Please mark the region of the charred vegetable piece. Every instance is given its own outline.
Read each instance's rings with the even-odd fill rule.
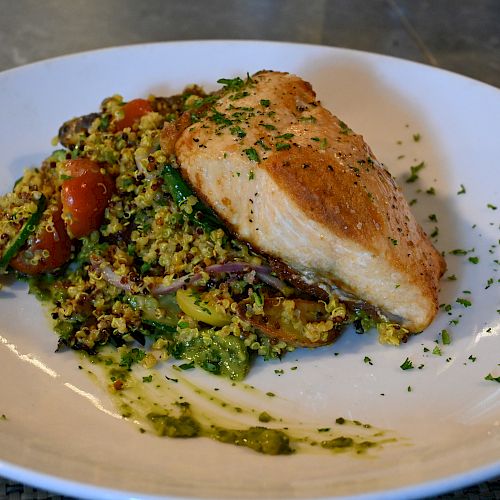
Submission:
[[[262,333],[270,338],[281,340],[294,347],[318,347],[332,343],[339,336],[338,324],[336,320],[331,318],[321,302],[300,299],[266,298],[263,304],[263,314],[248,314],[247,309],[247,303],[243,302],[239,304],[237,311],[240,318],[258,328]]]
[[[17,237],[13,240],[11,244],[5,251],[3,255],[0,259],[0,272],[2,272],[16,255],[28,238],[35,230],[41,218],[46,207],[46,197],[42,194],[38,201],[36,210],[28,219],[21,229]]]
[[[86,115],[74,118],[65,122],[60,128],[58,133],[58,137],[61,144],[66,147],[74,146],[79,143],[81,134],[88,135],[88,130],[94,121],[101,116],[99,113],[91,113]]]
[[[182,178],[178,170],[168,164],[163,168],[162,175],[163,179],[168,190],[176,204],[180,206],[187,202],[190,197],[195,195],[191,189]],[[221,222],[208,207],[199,201],[192,206],[192,213],[187,214],[192,222],[201,227],[207,231],[211,231],[223,227]]]

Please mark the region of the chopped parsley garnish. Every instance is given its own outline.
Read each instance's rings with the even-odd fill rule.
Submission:
[[[430,214],[428,217],[429,220],[433,222],[437,222],[437,218],[436,214]]]
[[[500,376],[496,377],[492,377],[494,376],[490,373],[486,376],[485,375],[485,380],[492,381],[496,381],[494,382],[500,383]]]
[[[469,251],[462,249],[455,249],[450,251],[449,250],[449,254],[456,255],[466,255]]]
[[[421,138],[421,137],[420,133],[415,133],[417,134],[413,134],[413,139],[415,142],[419,142]]]
[[[412,361],[408,358],[407,357],[401,366],[400,364],[400,368],[403,370],[407,370],[415,368],[414,367]]]
[[[416,181],[419,177],[417,173],[425,167],[425,162],[422,161],[420,164],[414,166],[410,166],[410,170],[411,174],[410,175],[406,180],[407,183],[412,183]]]
[[[216,81],[224,86],[224,90],[238,90],[245,85],[245,81],[240,78],[241,77],[237,77],[232,79],[222,78]]]
[[[221,113],[214,108],[212,110],[212,115],[210,115],[210,119],[215,123],[222,126],[227,126],[232,125],[233,121],[232,120],[228,118],[222,113]]]
[[[194,361],[193,361],[189,363],[186,363],[179,365],[179,369],[184,370],[189,370],[194,368],[195,366]]]
[[[305,122],[314,123],[317,121],[315,117],[311,116],[303,116],[299,118],[300,123],[301,122]]]
[[[451,343],[451,337],[449,333],[446,329],[443,329],[441,332],[442,343],[445,345],[447,345]]]
[[[427,195],[428,194],[431,195],[435,195],[436,193],[436,191],[434,187],[431,187],[426,190]]]
[[[286,140],[293,138],[294,136],[294,134],[292,133],[287,133],[280,135],[275,138],[277,138],[288,139]]]
[[[451,315],[451,312],[452,308],[451,304],[441,304],[439,307],[443,309],[444,309],[444,311]]]
[[[311,140],[321,143],[319,145],[320,149],[326,149],[328,143],[326,138],[312,137]]]
[[[266,151],[269,151],[271,148],[265,144],[263,140],[261,139],[259,139],[255,144],[260,146],[261,147]]]
[[[353,132],[352,131],[349,127],[348,127],[346,123],[341,120],[339,120],[340,132],[343,134],[347,135]]]
[[[230,100],[236,100],[241,99],[250,95],[249,92],[245,91],[241,91],[243,92],[238,92],[230,96],[229,97]]]
[[[137,348],[134,348],[129,351],[123,354],[122,355],[120,361],[119,366],[126,367],[129,371],[134,363],[138,363],[143,360],[146,354],[145,351]]]
[[[466,193],[466,189],[464,185],[462,184],[460,184],[460,189],[457,193],[457,195],[465,194]]]
[[[142,379],[142,380],[144,383],[148,383],[152,382],[152,378],[153,378],[152,374],[151,374],[147,376],[143,376]]]
[[[270,100],[266,99],[262,99],[261,98],[260,103],[263,107],[269,107],[270,105]]]
[[[475,256],[471,257],[470,258],[469,256],[468,261],[474,264],[478,264],[479,262],[479,257]]]
[[[442,354],[442,352],[439,346],[436,345],[433,350],[432,353],[433,354],[439,356],[443,355]]]
[[[373,365],[372,359],[367,356],[365,356],[363,362],[364,360],[364,363],[371,365]]]
[[[493,210],[497,210],[497,206],[494,205],[490,203],[489,202],[486,206],[488,207],[486,208],[489,208]]]
[[[468,300],[463,298],[458,298],[457,297],[456,302],[464,306],[465,307],[470,307],[472,305],[471,301]]]
[[[251,161],[254,161],[258,163],[261,161],[259,156],[257,152],[254,148],[243,149],[244,152]]]
[[[230,131],[232,135],[236,135],[238,138],[242,138],[246,136],[246,132],[239,126],[234,126],[230,128]]]
[[[280,151],[281,150],[287,150],[291,148],[291,145],[288,143],[278,142],[280,143],[276,143],[276,150]]]

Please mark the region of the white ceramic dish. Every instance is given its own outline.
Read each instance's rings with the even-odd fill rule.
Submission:
[[[290,419],[300,420],[311,427],[331,425],[338,416],[364,421],[388,430],[400,440],[359,457],[352,454],[309,453],[272,457],[205,439],[172,440],[139,433],[135,424],[119,418],[106,394],[79,368],[74,353],[54,354],[55,340],[40,305],[20,283],[0,289],[0,413],[8,418],[0,422],[0,475],[73,496],[108,498],[314,498],[318,497],[411,498],[447,491],[500,474],[500,385],[484,376],[500,376],[499,210],[487,205],[500,205],[499,137],[500,91],[470,79],[425,66],[376,55],[326,47],[262,42],[218,42],[169,43],[116,48],[50,60],[0,74],[0,105],[2,120],[0,137],[2,193],[8,191],[23,168],[37,165],[51,150],[50,142],[63,120],[96,110],[102,98],[118,92],[128,99],[149,94],[168,95],[195,81],[212,90],[218,78],[249,74],[263,68],[295,72],[311,82],[324,104],[365,137],[373,150],[399,180],[409,199],[418,198],[413,210],[428,232],[438,227],[437,247],[446,252],[458,248],[475,250],[464,256],[447,255],[449,270],[458,279],[442,281],[441,303],[452,305],[451,315],[443,310],[427,330],[398,349],[379,345],[375,334],[357,335],[349,330],[335,346],[313,351],[292,353],[281,362],[257,363],[247,381],[262,392],[273,391],[278,397],[265,401],[198,371],[185,376],[210,392],[215,386],[231,401],[259,406]],[[440,346],[443,355],[432,354],[439,332],[445,328],[451,333],[452,343]],[[426,161],[417,183],[404,183],[411,166]],[[403,371],[400,366],[408,357],[416,368]],[[460,296],[473,302],[468,308],[455,301]],[[437,214],[438,223],[430,221],[428,215]],[[474,264],[467,259],[478,256],[480,263]],[[461,315],[458,325],[448,324]],[[435,195],[424,192],[434,186]]]

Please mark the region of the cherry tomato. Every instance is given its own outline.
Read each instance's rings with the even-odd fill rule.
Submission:
[[[86,236],[101,226],[104,216],[105,210],[114,191],[114,183],[109,175],[101,173],[100,167],[98,163],[88,159],[77,159],[67,161],[66,167],[72,177],[62,183],[61,195],[63,210],[63,215],[68,233],[71,237],[76,238]]]
[[[128,127],[132,127],[134,123],[140,119],[144,115],[152,111],[152,106],[148,100],[138,98],[128,102],[124,105],[122,109],[124,113],[124,118],[120,120],[115,123],[115,131],[120,131]]]
[[[79,159],[70,160],[66,161],[65,165],[65,169],[69,174],[72,178],[81,176],[89,172],[94,173],[101,173],[101,168],[98,162],[85,158],[77,158]]]
[[[52,206],[47,211],[47,216],[52,216],[52,224],[50,228],[44,227],[45,215],[41,225],[42,229],[38,231],[29,237],[25,247],[10,261],[10,265],[18,271],[30,275],[34,275],[52,271],[56,269],[68,261],[71,255],[71,241],[66,231],[64,222],[61,217],[61,206]]]

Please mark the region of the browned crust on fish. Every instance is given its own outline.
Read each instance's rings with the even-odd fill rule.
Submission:
[[[356,134],[344,123],[320,105],[310,84],[291,74],[266,71],[255,74],[248,89],[249,96],[235,103],[247,107],[251,104],[257,108],[262,99],[269,99],[275,115],[259,112],[245,122],[246,137],[238,140],[232,137],[229,127],[218,127],[210,115],[183,131],[170,125],[170,130],[176,138],[175,149],[183,173],[201,198],[215,209],[233,231],[241,237],[241,227],[232,223],[227,214],[240,209],[237,193],[233,200],[224,194],[219,201],[213,189],[209,193],[205,192],[205,174],[190,166],[196,156],[202,156],[210,160],[226,158],[226,154],[231,155],[243,165],[247,162],[252,170],[264,174],[279,189],[279,196],[288,198],[305,220],[309,220],[324,231],[318,238],[331,238],[380,259],[391,269],[405,276],[405,286],[418,289],[420,305],[426,311],[418,317],[404,322],[413,331],[421,330],[431,322],[438,309],[438,292],[439,280],[446,267],[445,261],[412,215],[408,204],[392,176],[377,160],[361,135]],[[333,271],[326,280],[350,293],[356,294],[360,291],[346,277],[342,279]],[[214,105],[221,112],[234,109],[235,101],[226,91]],[[354,273],[370,273],[370,269],[356,268],[358,255],[353,254],[353,267],[344,276]],[[259,161],[250,161],[244,153],[251,148],[259,152]],[[381,297],[377,305],[391,314],[391,305]],[[211,143],[220,146],[222,140],[226,140],[224,152],[211,150]],[[242,238],[255,247],[260,248],[252,234]],[[258,140],[267,144],[268,150],[258,149]],[[281,260],[279,252],[270,252],[273,258]],[[283,264],[295,271],[293,262],[288,261]],[[220,201],[229,212],[216,208]],[[308,285],[313,290],[317,286],[309,280]],[[275,130],[265,127],[266,123],[273,124]],[[408,300],[402,290],[400,300]],[[220,186],[228,180],[220,178]],[[398,302],[393,296],[389,302]],[[233,187],[239,182],[231,180]],[[240,182],[249,182],[243,177]],[[184,118],[183,129],[187,126]]]

